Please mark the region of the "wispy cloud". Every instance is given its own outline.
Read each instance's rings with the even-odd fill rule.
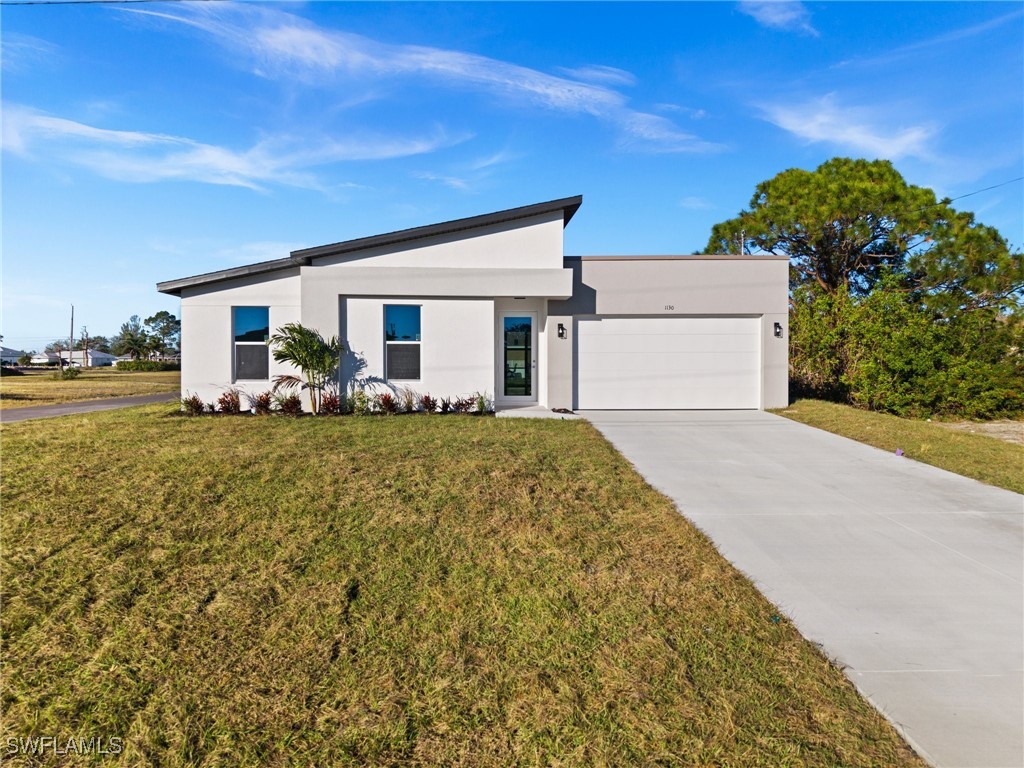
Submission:
[[[458,165],[449,172],[419,171],[412,173],[413,177],[421,180],[435,182],[465,192],[472,192],[476,190],[498,171],[499,167],[517,159],[519,156],[507,150],[502,150]]]
[[[455,189],[462,191],[468,190],[470,186],[470,182],[468,179],[426,171],[418,171],[413,173],[413,177],[421,180],[437,182]]]
[[[752,17],[761,25],[768,28],[799,32],[817,37],[820,33],[811,25],[809,12],[802,2],[798,2],[794,0],[743,0],[739,5],[739,10]]]
[[[606,83],[617,85],[631,86],[636,84],[637,80],[633,74],[625,70],[605,65],[592,65],[578,68],[559,68],[559,71],[574,79],[592,83]]]
[[[694,152],[713,152],[723,149],[723,145],[700,140],[695,136],[678,128],[673,122],[662,116],[638,112],[632,112],[622,117],[623,136],[620,140],[620,146],[631,149],[644,148],[653,152],[672,152],[679,151],[678,147],[685,147]]]
[[[703,119],[707,117],[707,112],[703,109],[687,107],[672,103],[658,103],[654,105],[654,109],[660,112],[664,112],[679,113],[683,114],[691,119],[698,120]]]
[[[0,50],[3,72],[8,73],[26,70],[44,61],[53,59],[59,52],[58,46],[43,39],[32,35],[11,32],[3,35],[3,42]]]
[[[310,83],[321,89],[334,77],[426,79],[444,88],[466,88],[564,113],[589,115],[617,126],[622,133],[621,147],[637,151],[678,152],[707,152],[721,147],[679,129],[666,119],[631,108],[625,95],[611,86],[635,83],[632,74],[612,67],[592,66],[570,71],[574,76],[564,77],[477,54],[426,46],[391,44],[341,30],[323,28],[290,13],[255,5],[197,4],[170,12],[124,8],[123,12],[177,22],[210,34],[260,77]]]
[[[315,189],[323,189],[310,170],[323,165],[346,161],[396,158],[428,153],[460,141],[466,137],[450,138],[439,126],[431,136],[411,138],[381,137],[312,140],[284,136],[265,139],[242,151],[167,134],[99,128],[65,118],[50,116],[20,105],[3,104],[3,150],[30,157],[35,147],[43,147],[47,157],[58,157],[112,179],[133,182],[179,180],[262,189],[273,183]]]
[[[804,141],[830,143],[874,158],[897,159],[910,156],[928,159],[932,154],[929,144],[939,131],[934,124],[894,125],[871,108],[838,106],[832,93],[819,99],[793,105],[773,104],[760,106],[765,119]]]
[[[709,210],[715,207],[712,203],[701,197],[697,196],[687,196],[682,199],[679,204],[682,208],[690,210]]]
[[[914,42],[888,50],[884,53],[876,56],[857,57],[839,62],[836,67],[859,65],[866,66],[888,64],[927,49],[941,47],[980,35],[1000,27],[1009,22],[1024,16],[1024,10],[1019,9],[986,21],[957,29],[927,39]]]

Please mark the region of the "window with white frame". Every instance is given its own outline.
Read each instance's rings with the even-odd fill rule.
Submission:
[[[270,352],[267,342],[269,335],[269,307],[243,306],[232,307],[234,351],[234,380],[269,380],[269,358]]]
[[[419,380],[421,376],[421,307],[417,305],[384,305],[384,313],[386,356],[386,368],[385,375],[388,380]]]

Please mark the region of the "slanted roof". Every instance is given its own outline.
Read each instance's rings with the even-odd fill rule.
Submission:
[[[163,293],[180,296],[183,289],[229,280],[235,278],[267,273],[309,265],[314,258],[333,256],[469,230],[561,211],[563,219],[563,227],[567,225],[582,203],[582,196],[571,197],[465,218],[378,235],[293,251],[288,258],[275,260],[158,283],[157,290]]]

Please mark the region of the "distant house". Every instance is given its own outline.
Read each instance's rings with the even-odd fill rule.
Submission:
[[[64,364],[80,367],[107,367],[113,365],[117,357],[111,354],[91,349],[87,351],[81,350],[70,351],[62,350],[59,357],[57,353],[51,352],[40,353],[32,357],[32,365],[59,365],[61,357]]]
[[[59,356],[54,352],[41,352],[33,355],[30,361],[32,365],[59,365],[62,357],[65,365],[67,363],[66,352]]]
[[[0,363],[7,365],[16,365],[18,360],[27,353],[23,351],[5,347],[0,347]]]
[[[73,351],[69,353],[63,353],[70,356],[71,364],[73,365],[87,367],[105,367],[112,366],[117,358],[115,355],[97,350],[90,349],[86,351],[80,350]]]

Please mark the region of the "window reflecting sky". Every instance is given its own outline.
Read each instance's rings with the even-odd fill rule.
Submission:
[[[234,333],[236,342],[242,341],[265,342],[269,335],[269,309],[265,307],[234,307]]]
[[[421,337],[420,313],[421,307],[409,305],[386,305],[385,310],[385,324],[386,340],[391,341],[419,341]]]

